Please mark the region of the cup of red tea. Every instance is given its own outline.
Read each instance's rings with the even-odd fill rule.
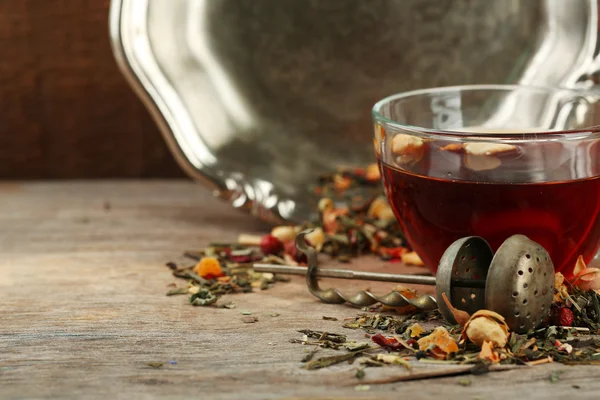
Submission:
[[[387,196],[411,246],[422,258],[428,268],[435,274],[441,257],[448,246],[461,237],[476,235],[487,239],[495,252],[503,241],[515,234],[523,234],[542,245],[550,253],[556,270],[569,274],[580,254],[588,264],[597,262],[600,240],[600,97],[592,92],[552,88],[543,88],[514,85],[475,85],[420,90],[395,95],[379,101],[373,108],[374,144]]]

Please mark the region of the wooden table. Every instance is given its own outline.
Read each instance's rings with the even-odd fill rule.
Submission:
[[[166,297],[167,285],[175,281],[164,263],[178,258],[184,249],[199,248],[214,240],[234,240],[240,232],[265,232],[269,227],[217,200],[199,185],[184,181],[126,182],[121,181],[56,183],[4,183],[0,187],[0,398],[147,398],[151,397],[228,399],[233,398],[262,399],[280,398],[333,399],[349,398],[430,399],[436,397],[468,399],[553,398],[598,398],[600,391],[600,367],[571,367],[555,364],[469,377],[470,386],[462,386],[458,377],[373,386],[367,391],[356,391],[355,366],[346,364],[316,371],[302,370],[300,360],[306,354],[303,345],[290,343],[290,338],[302,338],[297,329],[318,329],[347,334],[349,339],[366,340],[362,331],[342,329],[340,321],[325,321],[321,316],[352,317],[360,312],[350,307],[322,304],[308,294],[301,278],[275,285],[271,290],[227,297],[238,306],[234,309],[189,306],[186,296]],[[401,268],[396,264],[362,261],[351,266],[390,272]],[[406,374],[402,368],[368,368],[367,378]],[[243,324],[241,311],[249,311],[260,320],[253,324]],[[345,282],[344,287],[349,291],[366,286],[363,282]],[[550,383],[549,376],[554,371],[563,371],[558,383]],[[390,285],[372,285],[373,290],[385,291]],[[165,363],[160,369],[148,366],[152,362]],[[414,369],[432,369],[431,365],[416,365]]]

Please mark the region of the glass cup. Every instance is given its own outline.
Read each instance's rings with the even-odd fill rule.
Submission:
[[[391,96],[378,102],[373,109],[375,151],[378,159],[387,196],[411,246],[422,258],[428,268],[435,274],[441,255],[451,243],[462,237],[475,235],[485,238],[495,251],[511,235],[522,234],[539,243],[549,252],[556,270],[568,274],[581,254],[587,263],[597,264],[600,245],[600,96],[592,92],[553,88],[544,88],[513,85],[474,85],[419,90]]]

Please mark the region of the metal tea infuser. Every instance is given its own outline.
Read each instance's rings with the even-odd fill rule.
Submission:
[[[438,307],[444,318],[451,323],[455,322],[452,312],[443,300],[444,293],[452,306],[471,314],[480,309],[492,310],[503,316],[511,330],[522,333],[537,327],[550,312],[554,286],[554,267],[548,253],[542,246],[523,235],[514,235],[507,239],[494,254],[488,243],[482,237],[472,236],[459,239],[447,248],[440,261],[436,277],[366,272],[343,269],[322,269],[318,267],[316,250],[306,244],[305,235],[310,231],[303,231],[296,237],[295,246],[307,256],[307,267],[260,264],[254,264],[254,271],[288,274],[305,275],[309,291],[323,302],[335,304],[347,303],[362,307],[379,303],[394,307],[411,305],[421,310],[431,310]],[[318,282],[319,277],[340,278],[428,285],[436,286],[436,297],[427,294],[414,298],[408,298],[395,290],[380,297],[364,290],[347,297],[336,288],[320,289]]]

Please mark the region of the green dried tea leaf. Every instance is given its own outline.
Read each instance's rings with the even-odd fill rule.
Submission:
[[[308,337],[324,341],[328,341],[336,343],[345,343],[347,339],[345,335],[326,332],[320,331],[315,331],[307,329],[297,331],[304,334]]]
[[[202,287],[198,292],[190,296],[190,303],[195,306],[207,306],[213,304],[220,298],[216,296],[207,289]]]
[[[565,371],[553,371],[549,378],[549,379],[551,383],[555,383],[559,381],[560,379],[560,375]]]
[[[188,294],[189,290],[188,288],[175,288],[177,289],[172,289],[168,291],[166,295],[168,296],[179,295],[183,295]]]
[[[358,379],[362,379],[364,378],[366,374],[365,373],[364,368],[360,368],[356,370],[355,377]]]

